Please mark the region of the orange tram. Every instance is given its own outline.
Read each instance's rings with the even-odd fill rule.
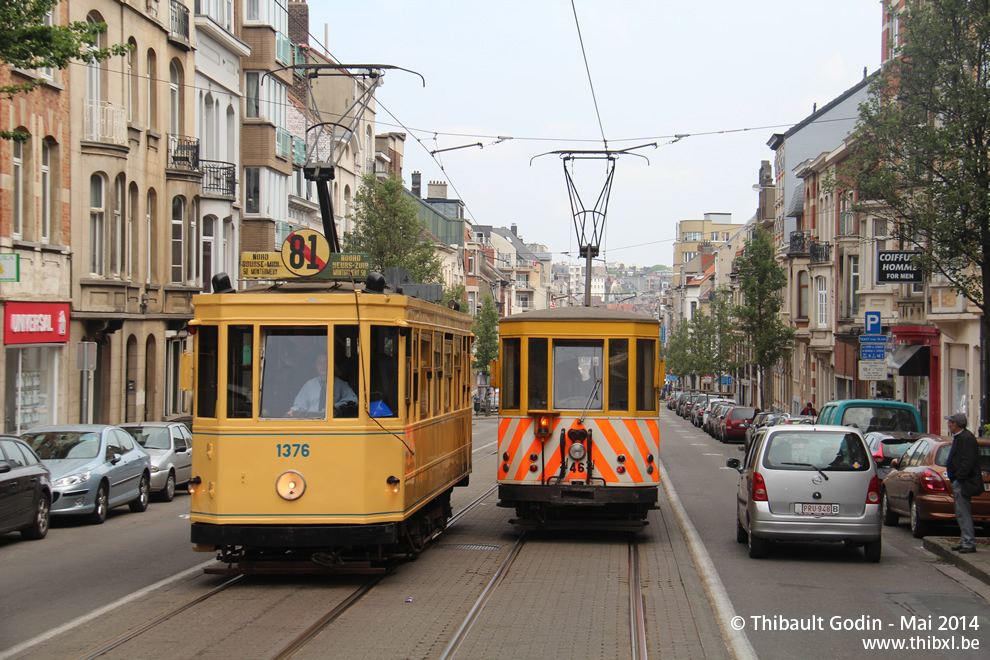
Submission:
[[[659,475],[656,463],[659,452],[658,399],[663,363],[658,358],[659,320],[638,314],[591,307],[564,307],[511,315],[500,320],[500,357],[493,370],[496,386],[501,387],[497,474],[499,506],[516,509],[513,523],[530,528],[590,528],[637,529],[645,525],[648,512],[657,507]]]

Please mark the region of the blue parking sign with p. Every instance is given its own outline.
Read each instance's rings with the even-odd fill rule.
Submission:
[[[871,335],[877,335],[881,334],[881,316],[880,312],[872,312],[868,311],[864,313],[865,321],[865,330],[864,334]]]

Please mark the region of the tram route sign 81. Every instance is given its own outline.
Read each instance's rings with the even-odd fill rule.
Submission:
[[[366,279],[370,270],[368,255],[359,253],[331,253],[329,243],[321,233],[309,229],[300,229],[290,234],[283,242],[279,252],[259,252],[241,253],[241,279],[262,279],[279,280],[300,278],[356,280]]]

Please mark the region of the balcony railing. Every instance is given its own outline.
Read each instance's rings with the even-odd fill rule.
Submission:
[[[288,37],[283,32],[276,32],[276,61],[282,65],[287,66],[292,63],[292,45]]]
[[[829,242],[813,241],[810,244],[810,262],[822,264],[831,262],[831,250],[832,246]]]
[[[168,138],[169,146],[167,168],[172,169],[191,171],[199,171],[199,146],[198,139],[190,137],[169,134]]]
[[[127,145],[125,114],[125,108],[105,101],[87,100],[84,123],[84,133],[86,141],[107,142],[119,145]]]
[[[799,230],[797,231],[792,231],[790,235],[790,243],[788,253],[791,254],[808,254],[811,241],[811,234],[807,231]]]
[[[305,164],[306,156],[306,146],[305,141],[301,138],[292,136],[292,155],[293,163],[301,166]]]
[[[189,11],[187,7],[177,0],[170,0],[170,37],[175,38],[188,43],[190,34],[189,27]]]
[[[854,236],[859,234],[859,219],[857,213],[850,211],[844,211],[839,213],[839,218],[837,235],[842,236]]]
[[[236,177],[236,166],[231,163],[208,160],[202,160],[199,165],[203,175],[202,190],[206,193],[231,197],[235,196]]]
[[[277,127],[276,132],[276,139],[277,155],[284,158],[289,158],[292,152],[292,136],[287,130],[281,127]]]

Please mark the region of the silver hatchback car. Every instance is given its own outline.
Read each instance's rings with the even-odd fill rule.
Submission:
[[[857,430],[842,426],[782,425],[769,427],[755,440],[742,461],[737,458],[728,459],[726,465],[740,472],[737,496],[736,541],[748,544],[750,557],[759,558],[765,554],[767,541],[819,541],[846,542],[863,546],[867,562],[880,561],[882,523],[879,504],[879,483],[875,465],[863,437]]]
[[[172,501],[177,485],[186,485],[192,479],[192,437],[187,427],[181,422],[134,422],[120,424],[151,457],[151,491],[157,495],[160,500],[167,502]]]

